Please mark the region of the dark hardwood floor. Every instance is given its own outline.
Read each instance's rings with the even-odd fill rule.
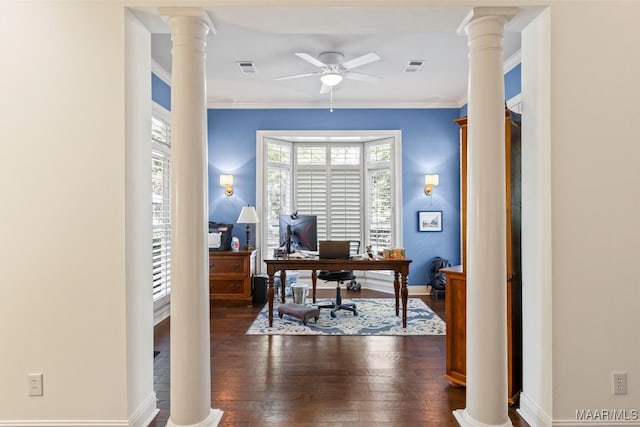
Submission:
[[[348,427],[405,426],[457,427],[452,410],[465,408],[465,390],[452,386],[442,378],[445,368],[445,336],[400,336],[396,337],[330,336],[248,336],[244,334],[262,307],[231,308],[211,307],[211,356],[212,386],[211,407],[225,411],[220,426],[231,427],[296,426]],[[155,385],[160,412],[150,426],[164,427],[169,416],[170,398],[169,388],[170,319],[155,327],[155,350],[161,351],[154,361]],[[343,290],[344,297],[390,297],[386,294],[368,290],[357,292]],[[423,300],[444,320],[444,300],[435,301],[426,295]],[[511,407],[509,414],[515,427],[529,426]],[[318,297],[331,297],[335,290],[318,290]],[[345,312],[340,316],[352,315]]]

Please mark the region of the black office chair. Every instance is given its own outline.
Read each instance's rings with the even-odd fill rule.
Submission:
[[[349,283],[348,289],[360,289],[360,285],[358,284],[355,276],[351,270],[338,270],[334,271],[326,270],[322,270],[318,272],[318,278],[327,282],[336,281],[336,301],[325,305],[319,305],[318,308],[331,308],[331,317],[337,317],[336,312],[340,310],[345,310],[353,312],[356,317],[358,314],[355,303],[343,303],[341,295],[341,285],[348,281]],[[350,255],[359,254],[360,241],[350,241]]]

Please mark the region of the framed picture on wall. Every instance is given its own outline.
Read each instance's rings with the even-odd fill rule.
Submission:
[[[418,231],[423,232],[438,232],[442,231],[442,211],[418,211]]]

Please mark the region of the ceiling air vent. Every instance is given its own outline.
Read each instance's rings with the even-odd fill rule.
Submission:
[[[404,70],[404,72],[416,72],[420,70],[426,61],[424,60],[410,60],[406,66]]]
[[[253,62],[251,61],[237,61],[237,63],[241,70],[243,74],[255,74],[256,70]]]

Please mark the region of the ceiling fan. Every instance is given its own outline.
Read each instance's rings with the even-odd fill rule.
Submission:
[[[377,82],[382,79],[377,76],[370,75],[352,71],[355,68],[380,60],[380,56],[374,53],[369,53],[344,62],[344,54],[337,52],[323,52],[316,58],[307,53],[295,53],[296,56],[322,69],[315,72],[305,73],[277,78],[276,80],[285,80],[311,76],[319,76],[322,84],[320,91],[323,94],[329,92],[345,78],[373,83]]]

